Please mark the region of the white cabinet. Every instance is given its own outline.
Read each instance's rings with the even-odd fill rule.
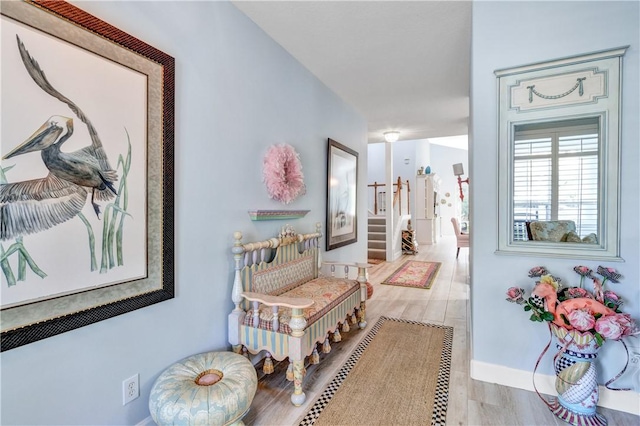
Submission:
[[[428,174],[426,175],[417,175],[416,180],[416,194],[415,221],[416,239],[419,244],[435,244],[440,231],[439,224],[437,198],[437,194],[439,190],[440,178],[435,174]]]

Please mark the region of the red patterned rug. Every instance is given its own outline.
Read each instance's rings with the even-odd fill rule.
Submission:
[[[384,280],[381,284],[400,286],[419,288],[430,289],[438,273],[442,262],[408,261],[407,261],[391,275]]]

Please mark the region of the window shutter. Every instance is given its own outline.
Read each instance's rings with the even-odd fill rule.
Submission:
[[[598,141],[597,134],[593,135],[559,137],[558,184],[558,220],[573,220],[576,224],[577,233],[583,237],[591,233],[597,233],[598,203],[598,191],[599,187],[598,172]]]
[[[597,123],[571,122],[562,126],[553,128],[525,127],[515,133],[513,182],[514,222],[514,240],[526,240],[527,236],[520,224],[530,221],[563,220],[571,220],[575,222],[577,235],[583,237],[591,233],[597,233],[599,189],[599,175],[598,164],[599,142]]]
[[[524,139],[515,141],[514,182],[513,194],[514,204],[514,219],[527,221],[550,220],[550,209],[552,198],[552,138],[541,138],[539,139]]]

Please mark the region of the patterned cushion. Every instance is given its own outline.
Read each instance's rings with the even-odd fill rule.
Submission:
[[[276,295],[280,295],[301,284],[314,279],[314,258],[311,256],[306,256],[299,259],[287,262],[277,266],[272,266],[266,269],[255,272],[252,278],[251,291],[263,294]]]
[[[360,285],[358,281],[331,277],[319,277],[296,287],[282,294],[283,297],[295,297],[312,299],[315,303],[311,307],[303,309],[303,314],[307,322],[307,327],[320,318],[352,294],[360,290]],[[259,313],[259,328],[272,330],[272,322],[273,316],[272,307],[260,305]],[[290,334],[291,330],[288,324],[291,317],[291,308],[280,307],[278,312],[279,332],[282,333]],[[244,325],[253,326],[253,311],[249,310],[244,321]]]
[[[593,244],[598,244],[596,233],[591,233],[581,239],[577,233],[573,231],[569,231],[569,232],[565,234],[561,241],[566,242],[582,243]]]
[[[561,240],[561,241],[566,242],[572,242],[581,243],[582,241],[575,231],[570,231],[565,234]]]
[[[560,242],[565,235],[570,231],[576,231],[575,221],[567,220],[560,220],[556,221],[546,221],[530,222],[530,229],[533,241],[541,241]]]

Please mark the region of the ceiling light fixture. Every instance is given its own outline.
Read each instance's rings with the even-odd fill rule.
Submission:
[[[390,132],[386,132],[383,134],[385,141],[390,143],[395,142],[398,140],[400,132],[398,131],[388,131]]]

